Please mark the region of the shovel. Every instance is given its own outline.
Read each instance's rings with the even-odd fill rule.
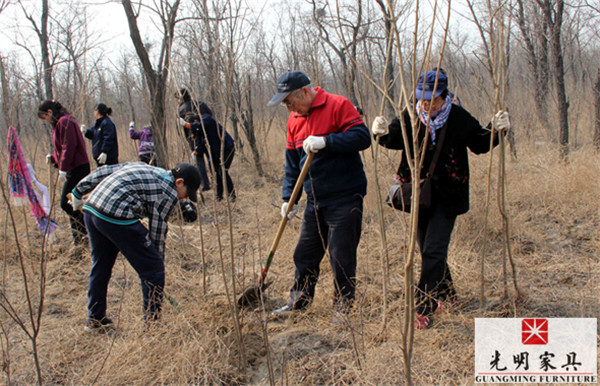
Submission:
[[[269,252],[267,259],[259,277],[258,284],[259,285],[246,288],[238,299],[238,305],[241,307],[245,307],[250,306],[255,303],[260,299],[260,294],[271,285],[273,281],[264,282],[276,250],[282,235],[288,221],[288,215],[292,210],[299,195],[305,178],[307,174],[315,153],[310,152],[298,177],[289,201],[289,204],[286,210],[286,216],[283,217],[281,221],[276,235]]]

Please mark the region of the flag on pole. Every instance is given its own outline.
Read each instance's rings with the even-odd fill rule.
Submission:
[[[9,155],[9,166],[8,170],[9,178],[9,192],[11,197],[28,198],[30,208],[36,220],[37,227],[43,235],[50,234],[57,228],[57,223],[49,217],[40,203],[33,187],[32,180],[18,136],[15,129],[11,126],[8,131],[8,136],[7,140]]]

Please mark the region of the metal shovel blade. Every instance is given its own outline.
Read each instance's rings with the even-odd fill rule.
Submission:
[[[262,285],[253,286],[246,288],[241,295],[238,300],[238,307],[250,307],[258,304],[261,297],[261,293],[265,291],[273,282],[273,280],[271,280],[260,284]]]

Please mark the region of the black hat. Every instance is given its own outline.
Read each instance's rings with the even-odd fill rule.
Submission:
[[[175,178],[182,178],[187,189],[188,197],[192,202],[197,202],[197,191],[200,185],[201,181],[200,172],[195,166],[188,163],[178,163],[171,171]]]
[[[267,104],[269,106],[274,106],[280,103],[293,91],[310,84],[311,82],[307,75],[300,71],[287,71],[278,79],[277,88],[277,93],[273,97]]]

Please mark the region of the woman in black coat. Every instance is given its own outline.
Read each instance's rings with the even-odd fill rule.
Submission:
[[[449,267],[447,263],[448,247],[456,217],[469,211],[469,176],[468,149],[476,154],[487,153],[490,149],[492,131],[490,125],[484,129],[473,116],[460,106],[453,104],[447,89],[447,77],[435,71],[429,71],[420,75],[415,94],[418,102],[416,106],[418,142],[422,147],[428,133],[427,146],[420,178],[425,178],[440,140],[442,129],[446,130],[439,157],[431,177],[432,187],[430,208],[419,210],[417,238],[422,258],[421,276],[416,291],[417,313],[414,325],[415,329],[424,329],[430,326],[432,316],[435,311],[445,310],[456,303],[456,295]],[[400,120],[395,117],[389,126],[384,117],[376,117],[371,128],[373,134],[379,137],[380,145],[392,149],[405,150],[406,146],[403,139]],[[401,162],[396,177],[402,185],[413,180],[409,166],[406,151],[403,151]],[[508,112],[499,111],[494,118],[494,129],[502,135],[510,128]],[[413,142],[411,121],[408,111],[404,111],[403,116],[409,147]],[[496,134],[492,146],[498,145],[498,138]],[[436,76],[438,81],[434,91]]]

